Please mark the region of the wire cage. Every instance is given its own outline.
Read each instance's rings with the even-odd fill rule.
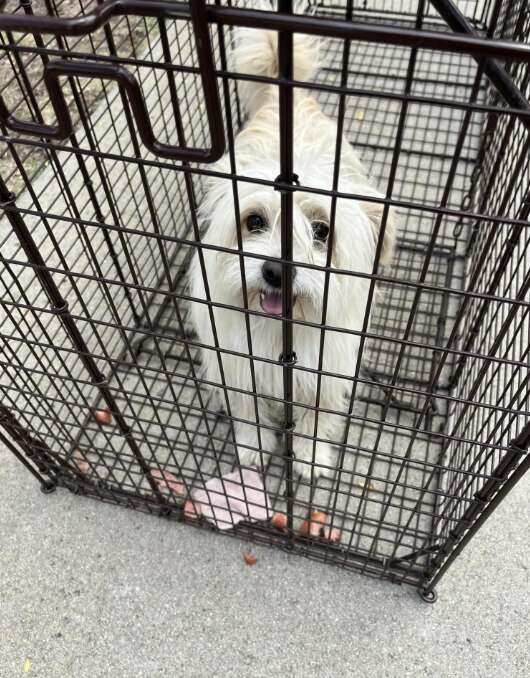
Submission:
[[[526,0],[357,0],[265,3],[192,0],[7,0],[0,16],[0,200],[4,213],[0,225],[2,335],[0,440],[50,492],[56,487],[262,543],[418,588],[426,601],[435,600],[434,587],[464,545],[529,466],[530,237],[529,108],[530,16]],[[293,251],[293,203],[308,192],[328,202],[328,227],[333,230],[337,202],[365,200],[382,214],[375,252],[368,270],[338,270],[330,258],[323,266],[297,261]],[[238,194],[247,183],[278,195],[282,312],[275,319],[282,351],[259,356],[251,348],[264,314],[247,298],[245,272],[255,256],[246,250]],[[334,156],[334,184],[306,186],[296,163],[298,137],[292,111],[298,91],[315,98],[336,131],[336,144],[351,144],[380,194],[352,195],[340,191],[340,150]],[[213,329],[224,307],[216,293],[221,280],[209,280],[206,298],[193,297],[189,282],[190,263],[209,250],[237,259],[241,267],[238,313],[247,331],[238,357],[245,362],[252,387],[240,394],[221,367],[239,348],[223,344]],[[306,265],[313,273],[361,279],[367,291],[356,328],[331,324],[325,314],[315,323],[300,320],[293,309],[293,276]],[[262,81],[278,90],[278,169],[272,175],[244,175],[234,149],[247,120],[241,93],[246,85]],[[271,31],[277,38],[278,73],[270,77],[235,72],[230,56],[241,27]],[[337,375],[347,406],[331,413],[318,399],[331,337],[340,332],[357,337],[348,372]],[[212,179],[226,188],[235,240],[227,249],[204,237],[212,227],[205,212]],[[324,437],[336,454],[323,476],[315,453],[307,462],[309,471],[300,477],[296,466],[299,441],[322,442],[318,420],[336,413],[336,427]],[[295,79],[296,34],[319,36],[319,69],[310,79]],[[238,439],[238,423],[256,430],[257,473],[250,477],[239,453],[250,443]],[[399,216],[393,260],[383,266],[380,255],[392,208]],[[303,322],[312,327],[319,360],[306,362],[296,340]],[[214,337],[205,340],[192,320],[194,303],[207,307]],[[202,370],[205,353],[212,350],[221,368],[216,383]],[[279,392],[268,390],[263,375],[271,366],[282,374]],[[298,385],[309,374],[314,389],[300,402]],[[306,409],[315,428],[305,434],[298,424]],[[249,420],[238,407],[243,395],[253,404]],[[273,422],[260,414],[271,402],[279,415]]]

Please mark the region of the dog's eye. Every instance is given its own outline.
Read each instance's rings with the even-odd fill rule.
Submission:
[[[314,239],[320,242],[325,242],[328,236],[329,232],[329,226],[326,222],[320,221],[313,221],[312,223],[313,235]]]
[[[259,231],[264,229],[266,225],[265,219],[259,214],[253,213],[248,216],[246,220],[246,225],[247,229],[251,232]]]

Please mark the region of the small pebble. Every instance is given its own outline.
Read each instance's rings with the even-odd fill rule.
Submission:
[[[247,548],[243,551],[243,558],[246,564],[250,566],[252,566],[256,564],[257,560],[257,556],[254,550],[251,547]]]

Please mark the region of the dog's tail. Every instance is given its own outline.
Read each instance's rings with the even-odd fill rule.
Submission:
[[[275,78],[279,75],[277,32],[245,28],[241,28],[236,31],[235,42],[235,47],[232,53],[232,67],[239,73],[270,78]],[[293,68],[293,79],[303,81],[311,79],[318,67],[319,41],[316,37],[307,35],[295,34],[293,44],[294,59]],[[263,83],[247,81],[239,81],[239,93],[246,110],[250,116],[263,105],[265,92],[270,91],[270,86]],[[268,0],[252,0],[252,8],[262,10],[274,11],[276,2]],[[307,2],[300,1],[295,4],[295,12],[302,12]]]

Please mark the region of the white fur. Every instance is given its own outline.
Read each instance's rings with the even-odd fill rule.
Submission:
[[[273,85],[249,82],[238,88],[250,120],[235,141],[238,174],[271,181],[280,174],[278,88]],[[325,116],[308,90],[297,90],[294,103],[294,169],[303,185],[331,190],[337,125]],[[337,205],[331,267],[366,273],[372,272],[383,204],[339,199]],[[237,184],[244,252],[280,258],[280,194],[272,188],[242,181]],[[245,314],[241,311],[211,307],[198,301],[191,303],[191,317],[201,343],[215,346],[210,313],[214,316],[219,348],[248,355],[249,349]],[[294,261],[325,266],[327,246],[313,241],[311,219],[329,220],[331,198],[295,191],[293,217]],[[200,213],[208,226],[202,242],[237,250],[237,229],[231,180],[216,177],[211,183]],[[357,331],[362,328],[369,284],[367,279],[331,273],[330,278],[326,324]],[[244,28],[238,34],[231,64],[238,72],[273,77],[277,75],[276,34]],[[202,249],[210,296],[213,302],[244,308],[239,255]],[[254,396],[227,390],[228,404],[234,423],[239,462],[248,465],[260,462],[257,426],[240,422],[236,419],[256,421]],[[253,360],[261,425],[276,426],[283,421],[283,404],[266,398],[283,398],[283,367]],[[292,317],[321,324],[325,273],[297,266],[294,282],[295,304]],[[202,349],[204,378],[221,386],[219,358],[220,354],[226,387],[253,392],[250,358]],[[356,370],[359,336],[326,330],[322,367],[325,371],[352,376]],[[274,316],[249,316],[253,356],[277,361],[282,351],[282,322]],[[343,138],[339,191],[381,197],[369,183],[360,161],[347,141]],[[293,325],[294,345],[298,360],[297,367],[318,368],[320,329]],[[294,77],[301,80],[311,78],[317,66],[318,43],[308,36],[294,36]],[[346,412],[347,403],[344,395],[352,382],[324,376],[321,381],[319,408]],[[259,293],[268,287],[262,276],[263,260],[245,256],[244,263],[249,309],[261,311]],[[317,375],[294,369],[294,401],[315,407]],[[317,437],[329,441],[340,441],[345,421],[342,415],[319,412]],[[294,436],[295,470],[309,479],[313,457],[313,439]],[[314,476],[331,473],[334,456],[330,442],[316,442]],[[199,253],[195,253],[190,272],[190,294],[199,300],[207,299]],[[295,406],[296,433],[311,437],[314,433],[314,410]],[[266,214],[269,228],[261,234],[250,233],[245,226],[245,216],[256,211]],[[261,450],[279,454],[279,441],[271,430],[260,425]],[[391,257],[394,233],[392,217],[386,225],[382,263]],[[222,158],[215,170],[230,172],[229,157]],[[221,392],[221,402],[226,406],[225,394]]]

